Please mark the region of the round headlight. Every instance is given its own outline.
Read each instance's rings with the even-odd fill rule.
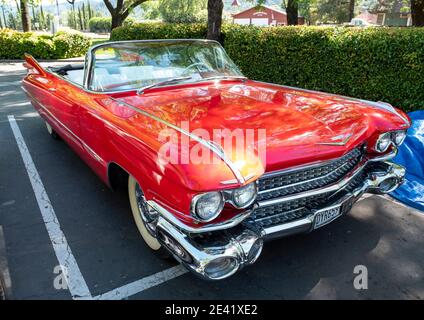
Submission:
[[[389,133],[385,133],[380,135],[376,143],[375,150],[381,153],[386,151],[391,144],[392,142],[391,134]]]
[[[219,192],[211,192],[199,195],[193,198],[192,212],[194,213],[194,217],[204,222],[210,221],[216,218],[222,210],[224,206],[224,200],[222,194]]]
[[[394,135],[393,139],[396,145],[396,146],[400,146],[403,142],[406,136],[406,131],[397,131],[393,133],[395,134]]]
[[[238,208],[245,208],[252,204],[255,200],[256,199],[257,191],[256,183],[252,181],[252,183],[246,185],[240,188],[234,190],[232,196],[232,201],[234,205]]]

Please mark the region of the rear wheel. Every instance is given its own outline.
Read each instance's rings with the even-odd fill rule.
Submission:
[[[128,191],[130,203],[131,208],[134,219],[138,229],[143,239],[148,246],[154,251],[164,258],[168,258],[170,255],[167,250],[163,248],[157,239],[156,234],[156,226],[158,218],[157,212],[155,211],[148,205],[143,192],[140,186],[133,176],[130,175],[128,179]]]
[[[51,137],[56,140],[60,140],[60,138],[56,131],[54,130],[48,122],[45,122],[47,130]]]

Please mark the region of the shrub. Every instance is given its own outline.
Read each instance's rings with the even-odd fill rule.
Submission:
[[[8,29],[2,29],[0,32],[0,59],[22,59],[25,53],[28,53],[32,55],[36,58],[46,59],[69,58],[84,55],[90,45],[90,40],[82,34],[78,32],[69,33],[59,32],[53,36],[49,35],[39,35],[29,32],[24,33]]]
[[[303,26],[291,27],[261,27],[234,25],[223,25],[224,48],[246,76],[251,79],[328,92],[377,101],[386,101],[407,111],[424,108],[424,28],[374,28],[312,27]],[[178,25],[151,23],[118,28],[112,31],[111,40],[170,38],[204,38],[206,34],[206,25],[200,24]]]
[[[89,28],[90,32],[103,33],[105,33],[110,32],[112,24],[111,18],[103,17],[94,17],[89,20]],[[123,26],[131,26],[135,24],[135,20],[133,18],[129,17],[130,18],[125,19],[123,23]]]
[[[90,39],[85,36],[79,32],[65,33],[67,32],[57,32],[53,38],[53,42],[55,47],[55,58],[68,58],[81,56],[85,54],[90,46],[91,42]]]
[[[99,33],[104,32],[109,32],[111,29],[111,18],[103,17],[94,17],[89,20],[89,28],[90,32],[95,32]]]

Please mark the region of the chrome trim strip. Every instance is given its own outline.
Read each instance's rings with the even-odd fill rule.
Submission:
[[[244,211],[231,219],[224,222],[208,225],[202,227],[196,228],[191,227],[182,222],[162,206],[153,200],[148,200],[147,203],[155,210],[165,219],[178,228],[185,231],[189,233],[199,233],[215,231],[227,229],[236,226],[248,217],[249,217],[255,208],[255,207],[249,210]]]
[[[156,116],[141,109],[135,107],[125,102],[112,97],[109,98],[117,102],[130,108],[135,111],[159,122],[177,131],[186,135],[204,146],[216,154],[220,159],[224,161],[229,168],[237,179],[239,183],[243,184],[247,181],[245,179],[239,170],[234,164],[226,155],[222,148],[214,143],[209,141],[204,140],[197,136]]]
[[[269,227],[263,229],[266,237],[272,236],[273,235],[278,234],[278,237],[282,237],[290,235],[297,233],[306,232],[310,230],[312,226],[313,219],[313,215],[301,219],[286,223]]]
[[[221,181],[220,184],[225,185],[229,185],[238,183],[238,180],[236,179],[233,179],[229,180]]]
[[[349,141],[353,134],[351,133],[347,135],[344,140],[337,142],[319,142],[315,144],[322,145],[327,145],[342,146],[344,145]]]

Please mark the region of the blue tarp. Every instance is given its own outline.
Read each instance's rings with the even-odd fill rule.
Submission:
[[[397,163],[405,167],[407,171],[405,183],[395,190],[391,195],[398,200],[410,206],[418,209],[424,212],[424,110],[419,110],[408,114],[412,121],[412,126],[408,131],[406,139],[399,149],[398,155],[394,158],[393,162]]]

